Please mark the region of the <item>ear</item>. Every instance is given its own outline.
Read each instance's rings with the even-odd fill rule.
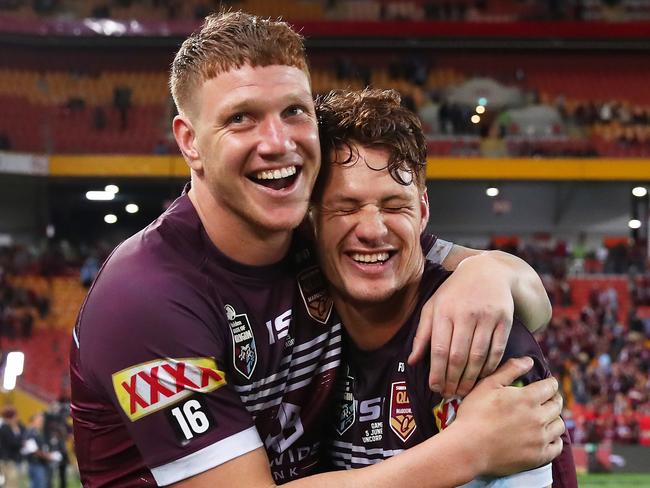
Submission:
[[[172,126],[175,139],[187,163],[191,170],[198,173],[202,173],[203,169],[203,164],[200,157],[200,154],[196,146],[196,135],[191,122],[186,116],[178,115],[174,118]]]
[[[420,233],[424,232],[428,222],[429,218],[429,204],[427,191],[426,186],[421,194],[420,198],[421,218]]]

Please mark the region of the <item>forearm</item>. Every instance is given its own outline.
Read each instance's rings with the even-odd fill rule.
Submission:
[[[551,305],[541,279],[531,266],[521,259],[513,255],[500,251],[481,251],[454,245],[449,254],[442,263],[443,267],[451,272],[459,266],[472,266],[489,276],[499,276],[507,281],[510,287],[515,307],[515,313],[530,331],[534,331],[547,324],[550,319],[552,311]]]
[[[552,313],[552,309],[550,301],[540,277],[531,266],[519,257],[500,251],[488,251],[484,253],[502,265],[504,270],[509,270],[512,294],[515,306],[515,313],[518,317],[530,331],[534,331],[548,324]]]
[[[311,476],[287,483],[282,486],[294,488],[383,488],[443,488],[459,486],[482,474],[488,468],[479,443],[468,441],[472,433],[461,425],[452,424],[449,428],[418,445],[398,455],[374,465],[359,469],[329,472]],[[174,488],[213,488],[217,486],[239,486],[253,488],[272,488],[276,486],[269,465],[267,454],[263,448],[259,448],[200,474],[175,484]]]
[[[480,453],[472,442],[468,442],[469,434],[462,431],[460,426],[455,430],[453,425],[422,443],[380,463],[359,469],[331,472],[308,477],[284,485],[293,488],[330,488],[334,485],[338,488],[396,488],[443,488],[459,486],[482,474],[479,467],[481,460]]]

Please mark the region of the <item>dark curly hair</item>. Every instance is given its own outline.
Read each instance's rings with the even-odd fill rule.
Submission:
[[[355,164],[358,158],[354,145],[383,147],[389,151],[389,158],[385,167],[373,168],[379,171],[387,169],[394,180],[403,185],[408,185],[414,182],[421,191],[425,188],[426,172],[426,144],[420,121],[414,113],[401,105],[401,97],[396,90],[367,89],[356,91],[334,90],[316,100],[316,111],[319,122],[319,134],[321,145],[322,165],[313,195],[314,201],[321,201],[323,182],[327,180],[329,168],[332,164]],[[348,155],[343,161],[332,161],[332,152],[336,149],[347,149]]]

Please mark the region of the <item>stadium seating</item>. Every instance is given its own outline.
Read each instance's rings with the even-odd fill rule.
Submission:
[[[173,111],[167,87],[167,75],[164,70],[130,71],[95,70],[89,67],[87,74],[58,70],[0,68],[0,101],[6,114],[0,121],[0,134],[7,136],[11,150],[53,153],[100,153],[107,152],[151,154],[170,138],[170,121]],[[633,58],[623,64],[630,69],[593,71],[580,66],[573,73],[566,66],[556,71],[548,58],[533,67],[526,66],[525,89],[537,91],[539,101],[549,107],[561,102],[564,122],[571,136],[556,137],[566,129],[558,126],[549,127],[546,136],[542,134],[522,139],[523,129],[512,123],[504,128],[507,154],[514,156],[583,156],[646,157],[650,152],[650,98],[637,69],[632,71]],[[481,155],[480,141],[467,143],[466,134],[479,133],[479,128],[466,121],[462,130],[455,124],[452,134],[438,120],[441,105],[438,100],[450,89],[470,79],[469,73],[463,73],[470,60],[457,59],[448,66],[427,69],[423,84],[411,78],[414,66],[377,65],[370,69],[358,62],[350,60],[344,69],[321,63],[312,70],[313,92],[324,93],[335,88],[361,89],[365,84],[364,77],[374,86],[396,88],[414,108],[433,107],[430,115],[422,115],[431,139],[429,146],[432,155]],[[496,129],[507,110],[491,107],[486,120]],[[496,79],[505,77],[506,65],[495,62],[489,73]],[[128,102],[121,112],[116,98],[120,91],[127,93]],[[607,101],[611,118],[603,121],[600,115],[605,113],[603,100]],[[593,87],[585,81],[593,76],[601,82]],[[520,59],[506,64],[509,70]],[[626,100],[615,98],[625,92]],[[428,124],[427,117],[435,117]]]

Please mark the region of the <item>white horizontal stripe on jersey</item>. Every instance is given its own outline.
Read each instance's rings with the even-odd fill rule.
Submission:
[[[332,327],[329,331],[305,343],[295,346],[290,354],[281,360],[280,365],[289,363],[288,367],[272,375],[246,385],[234,385],[235,390],[239,393],[247,392],[264,387],[277,380],[285,377],[288,373],[291,365],[298,364],[309,360],[310,358],[300,359],[306,356],[294,359],[294,355],[308,349],[325,341],[329,338],[326,345],[331,345],[341,341],[341,336],[338,334],[331,337],[332,333],[339,332],[342,324],[338,323]],[[325,348],[321,348],[317,351],[313,351],[317,354]],[[311,358],[316,356],[312,355]]]
[[[302,381],[287,385],[283,385],[284,387],[277,398],[261,403],[254,403],[246,405],[245,406],[249,413],[253,413],[273,406],[279,405],[283,400],[283,393],[285,393],[296,390],[305,386],[312,382],[317,375],[321,373],[335,368],[340,365],[340,358],[338,357],[333,361],[327,363],[319,368],[314,374],[309,376],[308,378]],[[340,356],[340,350],[338,352]]]
[[[255,427],[251,427],[174,461],[151,469],[154,479],[159,486],[166,486],[186,479],[220,465],[230,460],[263,446],[262,442]]]
[[[389,457],[394,456],[405,450],[403,449],[384,449],[380,447],[376,447],[372,449],[367,449],[366,446],[358,446],[349,442],[335,441],[331,443],[334,447],[340,449],[331,449],[331,452],[337,454],[345,455],[345,451],[364,454],[367,456],[375,456],[379,455],[385,457]]]
[[[240,394],[240,397],[245,404],[251,403],[281,391],[286,387],[287,382],[309,373],[313,373],[319,366],[318,362],[302,368],[301,368],[290,373],[287,377],[287,381],[270,388],[246,395]],[[333,356],[340,355],[341,351],[340,347],[329,351],[322,356],[324,359],[328,359]],[[290,367],[287,372],[291,371]]]
[[[293,353],[301,352],[309,348],[315,344],[323,341],[329,336],[336,332],[340,331],[342,326],[340,322],[331,327],[329,331],[308,342],[297,345],[293,348]]]
[[[365,453],[358,453],[365,459],[381,460],[386,459],[403,452],[403,450],[384,450],[380,448],[378,449],[370,450]],[[340,458],[350,460],[354,454],[356,460],[357,456],[358,457],[356,453],[338,451],[336,450],[331,450],[329,453],[332,459]],[[378,452],[371,452],[369,451],[380,451]]]
[[[334,465],[348,468],[352,468],[353,465],[369,465],[376,464],[390,458],[391,456],[372,458],[357,457],[350,454],[339,456],[343,459],[332,459],[331,461]]]

